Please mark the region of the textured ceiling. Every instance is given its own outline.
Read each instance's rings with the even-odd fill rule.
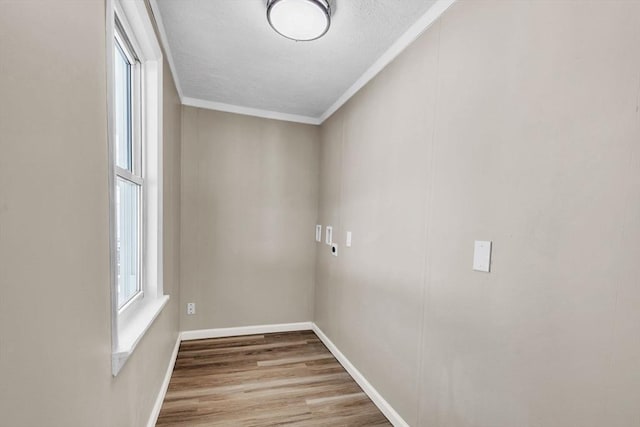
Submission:
[[[268,111],[318,118],[332,106],[398,38],[434,4],[436,0],[338,0],[330,30],[323,38],[309,42],[296,42],[282,37],[270,28],[266,18],[266,0],[156,0],[163,24],[178,81],[184,97]]]

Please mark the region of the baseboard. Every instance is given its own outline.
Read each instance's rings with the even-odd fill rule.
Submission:
[[[181,340],[184,341],[213,338],[249,335],[269,333],[286,332],[305,330],[313,330],[313,322],[300,322],[298,323],[277,324],[236,327],[183,331],[181,334]]]
[[[250,326],[183,331],[179,334],[160,390],[157,396],[147,427],[154,427],[160,412],[168,387],[178,353],[180,342],[184,341],[213,338],[283,332],[306,330],[313,330],[320,339],[338,361],[352,377],[380,410],[395,427],[409,427],[409,425],[366,379],[314,322],[301,322],[295,323]]]
[[[324,344],[339,362],[358,384],[380,410],[389,420],[395,427],[409,427],[409,425],[365,378],[351,362],[347,358],[323,332],[315,323],[312,323],[312,329]]]
[[[164,378],[157,396],[149,419],[146,427],[155,427],[166,394],[176,361],[181,341],[181,334],[178,335],[168,366]]]

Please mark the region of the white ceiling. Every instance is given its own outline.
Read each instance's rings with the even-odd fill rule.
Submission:
[[[295,42],[279,35],[271,29],[266,20],[266,0],[151,0],[161,30],[163,39],[184,104],[310,123],[319,123],[341,105],[413,40],[451,4],[454,0],[337,0],[337,5],[329,32],[320,39],[308,42]]]

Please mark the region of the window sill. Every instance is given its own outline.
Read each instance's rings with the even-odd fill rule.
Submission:
[[[149,302],[139,309],[135,315],[124,325],[118,329],[118,343],[117,347],[112,354],[112,373],[115,378],[135,349],[140,340],[151,326],[169,300],[169,295],[163,295]]]

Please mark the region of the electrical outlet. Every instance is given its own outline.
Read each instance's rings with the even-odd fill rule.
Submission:
[[[196,311],[196,304],[194,303],[187,303],[187,315],[195,315]]]

